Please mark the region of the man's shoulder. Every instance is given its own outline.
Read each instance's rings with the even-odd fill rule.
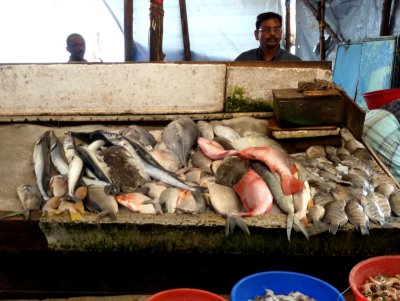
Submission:
[[[281,47],[278,51],[277,60],[285,61],[286,60],[302,60],[299,57],[286,50],[282,48]]]
[[[244,52],[239,55],[235,60],[236,61],[253,61],[258,60],[257,51],[258,53],[258,48],[256,48]]]

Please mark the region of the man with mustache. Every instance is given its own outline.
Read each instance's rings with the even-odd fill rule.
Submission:
[[[254,49],[241,53],[234,61],[277,61],[300,60],[300,58],[281,48],[280,43],[282,36],[282,18],[279,14],[272,12],[266,12],[257,16],[256,24],[256,28],[254,32],[254,37],[258,40],[260,45],[259,48]]]

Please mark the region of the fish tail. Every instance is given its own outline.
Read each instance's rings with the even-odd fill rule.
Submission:
[[[304,183],[292,176],[287,175],[283,175],[282,177],[281,186],[283,194],[287,195],[291,195],[305,188],[305,187]]]
[[[227,236],[233,233],[235,226],[237,226],[244,232],[249,235],[250,235],[250,232],[247,225],[245,221],[242,217],[234,215],[228,215],[226,221],[225,231],[225,235]]]
[[[300,220],[304,226],[308,226],[309,223],[308,220],[307,216],[304,217]]]
[[[294,216],[294,224],[297,228],[299,230],[303,233],[307,240],[309,239],[309,237],[308,232],[306,228],[303,224],[298,218]]]
[[[335,235],[338,229],[338,225],[336,224],[331,224],[330,229],[329,227],[329,232],[333,235]]]
[[[364,225],[360,225],[360,229],[361,233],[364,237],[364,235],[369,235],[369,231],[367,227]]]
[[[288,214],[287,219],[287,235],[288,241],[290,241],[291,233],[293,227],[294,219],[295,218],[293,214]]]

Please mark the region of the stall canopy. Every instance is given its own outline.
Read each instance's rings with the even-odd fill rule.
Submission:
[[[325,21],[335,35],[325,31],[326,59],[334,61],[338,44],[361,41],[367,38],[379,37],[384,3],[389,3],[390,7],[388,35],[400,35],[400,0],[327,0],[323,1],[311,0],[238,0],[231,1],[217,0],[186,0],[186,4],[191,55],[193,61],[219,60],[230,61],[243,51],[257,47],[258,44],[253,35],[256,14],[267,11],[275,11],[285,16],[285,7],[290,7],[292,37],[296,47],[291,50],[304,60],[319,60],[320,25],[311,8],[318,8],[318,3],[325,2]],[[69,56],[65,49],[65,39],[69,33],[78,32],[85,37],[87,44],[86,58],[90,61],[119,62],[124,60],[124,0],[1,0],[0,5],[0,34],[3,42],[0,48],[0,63],[66,62]],[[166,61],[180,61],[184,60],[179,0],[164,0],[163,5],[164,12],[163,21],[163,51]],[[133,0],[133,37],[134,45],[132,55],[134,61],[149,61],[149,13],[150,1]]]

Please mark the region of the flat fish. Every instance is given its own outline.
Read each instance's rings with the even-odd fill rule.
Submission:
[[[389,197],[389,201],[393,214],[399,217],[400,215],[400,192],[399,190],[395,190],[394,193],[393,191]]]
[[[159,201],[164,212],[171,213],[175,213],[175,212],[181,189],[180,189],[173,187],[168,187],[160,194]]]
[[[198,131],[196,123],[190,118],[185,116],[175,120],[171,122],[164,128],[162,138],[166,144],[178,157],[182,167],[187,167],[187,160],[189,155],[189,151],[192,149],[196,142],[198,137]]]
[[[306,150],[306,154],[309,159],[319,158],[324,157],[326,157],[326,154],[325,147],[321,145],[313,145],[315,146],[311,146]]]
[[[315,204],[309,208],[307,214],[307,218],[312,222],[314,226],[318,228],[322,227],[325,223],[322,221],[325,214],[325,209],[322,205],[318,204]]]
[[[213,161],[204,154],[202,150],[198,149],[200,150],[197,150],[191,154],[190,161],[193,166],[201,169],[206,172],[212,173],[211,166],[211,165]]]
[[[150,151],[150,153],[155,160],[163,167],[167,170],[171,171],[172,172],[177,172],[180,168],[180,161],[175,152],[174,152],[170,150],[158,150],[154,149]]]
[[[385,218],[384,214],[378,203],[375,202],[372,198],[368,196],[365,196],[360,199],[361,203],[362,206],[370,221],[380,225],[385,228],[388,223]]]
[[[246,223],[243,218],[237,215],[242,209],[242,207],[239,199],[233,188],[229,186],[222,185],[215,183],[209,183],[207,186],[209,190],[210,201],[211,205],[217,213],[221,215],[226,217],[225,235],[231,234],[237,225],[244,233],[250,234],[249,230]]]
[[[147,196],[141,193],[139,193],[131,192],[133,193],[123,194],[116,196],[116,201],[123,206],[135,212],[150,214],[156,214],[157,212],[155,207],[151,199]]]
[[[271,211],[272,208],[273,198],[272,194],[268,186],[263,179],[251,168],[240,180],[238,183],[233,186],[234,190],[237,192],[246,211],[238,214],[241,216],[254,216],[258,215],[267,214]]]
[[[212,127],[210,123],[206,121],[202,120],[198,120],[196,124],[199,132],[199,136],[202,137],[204,137],[208,139],[214,139],[214,132]]]
[[[140,167],[135,159],[122,147],[113,145],[102,150],[98,153],[107,166],[107,170],[111,183],[115,184],[119,188],[122,193],[128,193],[134,191],[145,183],[146,183],[148,179],[144,178],[140,172],[141,166]]]
[[[98,218],[108,216],[115,220],[116,214],[119,210],[118,208],[118,204],[114,196],[107,193],[107,186],[87,186],[87,195],[85,199],[84,198],[84,203],[86,207],[89,211],[101,213]]]
[[[232,141],[232,144],[234,148],[240,150],[252,147],[262,147],[266,146],[273,147],[283,150],[284,150],[282,146],[275,140],[265,135],[263,135],[259,133],[252,133],[251,135],[247,135],[239,138]]]
[[[35,172],[38,188],[42,196],[45,201],[49,200],[51,197],[49,194],[50,172],[51,170],[50,143],[50,131],[45,131],[36,142],[33,153],[34,172]]]
[[[360,230],[362,235],[368,235],[369,233],[369,219],[362,206],[359,202],[358,200],[354,199],[347,203],[345,210],[347,214],[349,221],[354,225],[357,230]]]

